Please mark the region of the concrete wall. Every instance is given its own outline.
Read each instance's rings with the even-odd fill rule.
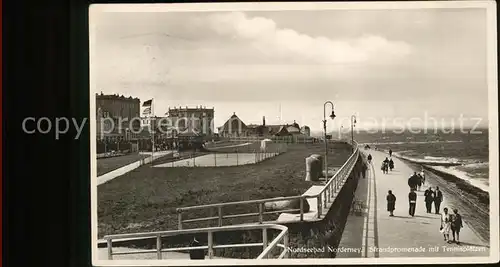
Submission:
[[[333,248],[337,248],[340,242],[342,235],[351,207],[354,196],[359,180],[362,176],[363,165],[366,163],[361,155],[351,174],[341,190],[338,196],[330,208],[325,218],[321,221],[310,223],[305,222],[301,223],[296,223],[285,225],[289,228],[290,234],[290,243],[295,247],[315,247],[320,248],[327,245]],[[302,258],[335,258],[335,253],[291,253],[291,257]]]

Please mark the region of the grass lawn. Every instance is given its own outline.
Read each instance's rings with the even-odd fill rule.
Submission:
[[[112,234],[177,229],[177,219],[176,208],[181,207],[214,203],[298,195],[302,194],[311,186],[311,182],[305,182],[305,158],[313,153],[324,154],[324,144],[290,144],[284,154],[256,164],[231,167],[205,167],[151,168],[150,165],[140,167],[126,174],[98,187],[98,232],[99,238],[107,234]],[[343,142],[328,146],[334,149],[329,155],[329,166],[340,166],[345,162],[351,153],[351,147]],[[256,207],[235,207],[223,211],[227,214],[238,212],[255,212]],[[190,223],[189,228],[194,226]]]
[[[121,156],[107,158],[97,159],[97,176],[99,176],[117,169],[119,168],[140,160],[141,159],[146,158],[150,155],[143,155],[136,153],[138,154],[132,154]]]

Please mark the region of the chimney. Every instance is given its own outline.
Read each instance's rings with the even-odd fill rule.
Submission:
[[[265,116],[263,116],[263,126],[267,125],[265,123]]]

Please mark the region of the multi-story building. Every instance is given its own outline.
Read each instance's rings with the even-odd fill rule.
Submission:
[[[209,108],[198,106],[194,108],[184,107],[179,107],[169,108],[167,113],[167,117],[169,121],[179,134],[196,134],[206,136],[214,136],[214,108]]]
[[[138,132],[141,128],[140,113],[140,99],[131,97],[120,96],[116,94],[112,95],[104,95],[101,91],[101,94],[96,94],[96,127],[97,139],[102,140],[130,140],[138,138],[134,132]]]
[[[154,130],[156,136],[164,138],[170,138],[175,137],[177,130],[175,129],[175,125],[171,124],[172,119],[168,117],[153,116],[155,117],[141,117],[141,124],[142,132],[141,137],[150,136],[150,130]],[[156,127],[153,126],[156,125]]]

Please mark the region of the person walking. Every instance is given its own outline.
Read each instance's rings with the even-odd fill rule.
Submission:
[[[386,198],[387,202],[387,211],[391,212],[389,216],[394,216],[393,213],[394,209],[395,211],[395,206],[396,198],[395,196],[392,192],[392,190],[389,190]]]
[[[417,175],[419,179],[419,183],[418,188],[419,192],[421,190],[421,186],[425,185],[424,184],[423,177],[422,178],[421,173],[418,173]]]
[[[190,259],[193,260],[204,260],[205,258],[205,253],[203,249],[194,249],[189,251]],[[198,247],[200,246],[200,242],[195,237],[191,243],[190,247]]]
[[[439,187],[436,187],[436,192],[435,190],[434,198],[435,214],[439,214],[441,202],[443,201],[443,197],[442,193],[439,189]]]
[[[388,172],[388,167],[389,161],[387,157],[386,157],[382,164],[382,169],[384,174],[387,174]]]
[[[367,158],[369,164],[371,164],[372,159],[372,155],[370,153]]]
[[[443,233],[444,239],[447,243],[451,243],[451,241],[449,239],[449,234],[451,227],[451,217],[449,213],[447,208],[444,208],[443,210],[443,214],[441,214],[441,224],[440,231]]]
[[[460,244],[459,238],[459,234],[462,227],[463,229],[463,224],[461,215],[459,214],[457,209],[453,209],[454,214],[451,217],[451,228],[453,240],[452,242],[457,242],[455,243]]]
[[[392,158],[390,158],[389,163],[389,168],[391,172],[394,168],[394,160],[393,162]]]
[[[408,196],[409,202],[409,216],[410,214],[413,218],[415,214],[416,206],[417,194],[416,194],[414,189],[412,188]]]
[[[416,176],[416,172],[414,172],[414,173],[408,180],[408,185],[410,188],[411,189],[416,190],[417,188],[418,181],[418,177]]]
[[[434,200],[434,193],[431,188],[430,186],[424,193],[424,200],[426,204],[426,209],[427,213],[431,213],[432,211],[432,204]]]
[[[389,156],[392,157],[392,151],[393,153],[392,149],[389,149]]]
[[[425,185],[425,173],[423,167],[422,168],[420,173],[419,173],[422,178],[422,185]]]
[[[422,178],[419,173],[415,176],[417,177],[416,181],[417,183],[418,191],[421,191],[422,183]]]

